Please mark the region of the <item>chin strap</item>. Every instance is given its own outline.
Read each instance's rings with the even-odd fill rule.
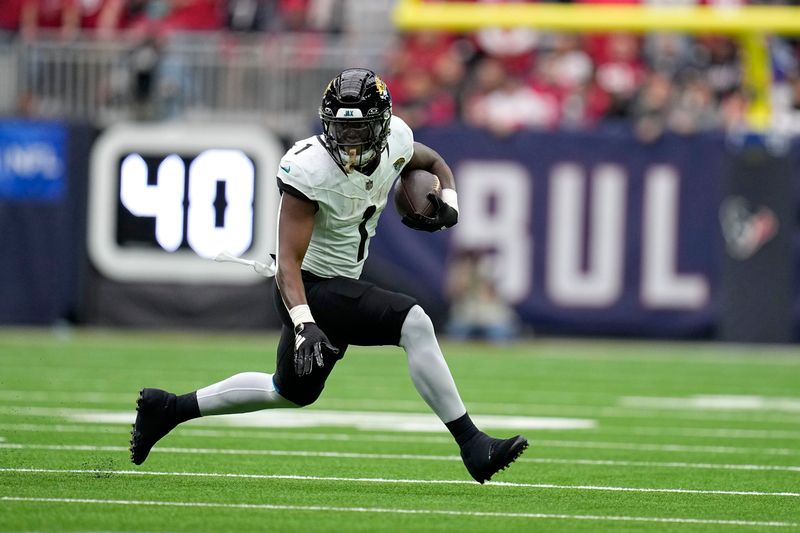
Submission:
[[[348,160],[345,165],[345,169],[347,173],[352,172],[355,166],[356,162],[356,155],[357,151],[355,148],[351,148],[348,152]]]

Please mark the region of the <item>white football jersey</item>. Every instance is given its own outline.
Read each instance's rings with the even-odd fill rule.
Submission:
[[[291,194],[315,202],[317,209],[311,240],[302,264],[303,269],[322,277],[340,276],[357,279],[361,273],[368,254],[369,240],[374,236],[380,216],[386,205],[393,182],[413,155],[413,134],[407,123],[394,115],[391,120],[387,146],[381,155],[380,163],[371,175],[367,176],[355,170],[348,174],[337,164],[326,149],[320,136],[311,137],[297,142],[281,159],[278,174],[279,186],[284,194]],[[279,241],[276,252],[280,253]]]

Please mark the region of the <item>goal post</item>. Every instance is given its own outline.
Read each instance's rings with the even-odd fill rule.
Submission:
[[[443,30],[460,32],[473,31],[488,27],[512,28],[521,27],[552,31],[589,33],[619,31],[641,33],[669,31],[694,34],[724,34],[737,38],[742,52],[743,82],[751,98],[747,115],[749,126],[758,132],[768,129],[771,113],[769,97],[771,80],[770,66],[766,35],[800,35],[800,7],[778,6],[753,6],[731,7],[575,4],[519,3],[427,2],[420,0],[399,0],[392,15],[396,27],[404,31]]]
[[[628,31],[633,32],[678,31],[688,33],[714,33],[737,34],[749,32],[762,32],[800,35],[800,8],[785,6],[753,6],[731,7],[587,4],[525,3],[426,2],[421,0],[399,0],[393,14],[394,24],[404,30],[446,29],[454,31],[468,31],[488,27],[526,27],[558,31]]]

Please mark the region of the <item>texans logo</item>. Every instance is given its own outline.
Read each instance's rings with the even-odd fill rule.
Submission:
[[[729,197],[724,200],[720,208],[719,218],[728,253],[735,259],[744,260],[753,256],[768,242],[777,234],[779,226],[778,218],[773,211],[764,205],[754,212],[749,207],[747,200],[741,197]]]

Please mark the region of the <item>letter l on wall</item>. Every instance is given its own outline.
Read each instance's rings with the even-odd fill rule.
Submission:
[[[679,191],[680,179],[675,169],[666,165],[656,165],[649,170],[645,178],[645,196],[643,204],[642,255],[642,280],[641,295],[644,306],[653,309],[694,309],[702,307],[707,303],[709,296],[709,287],[707,279],[702,274],[681,274],[677,272],[678,229],[679,215]]]

